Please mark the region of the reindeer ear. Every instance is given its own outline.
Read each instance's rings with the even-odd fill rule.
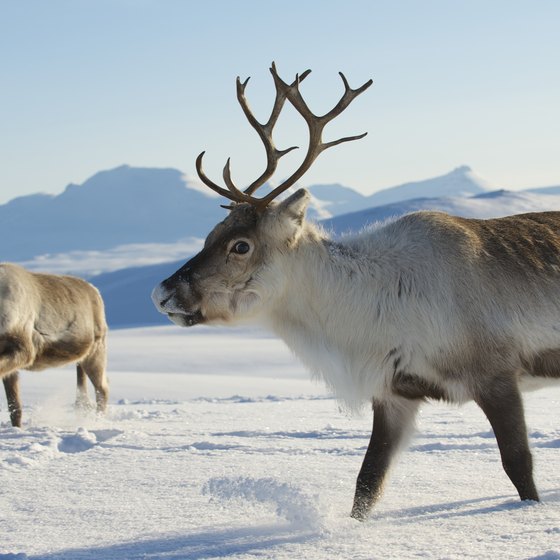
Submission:
[[[306,209],[310,199],[309,193],[304,189],[300,189],[281,202],[273,205],[269,206],[265,217],[266,223],[266,230],[280,242],[291,244],[297,240],[303,230],[303,225]]]
[[[281,202],[278,206],[278,213],[291,217],[296,224],[301,225],[305,216],[305,213],[310,200],[310,195],[308,191],[302,188],[297,190],[296,192]]]

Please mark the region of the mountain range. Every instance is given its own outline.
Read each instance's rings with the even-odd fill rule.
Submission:
[[[60,195],[35,194],[14,199],[0,207],[1,259],[22,263],[30,269],[75,273],[86,277],[100,289],[105,301],[109,324],[113,327],[165,324],[168,320],[156,312],[149,297],[152,288],[199,249],[206,234],[225,214],[220,205],[223,201],[210,191],[190,182],[180,170],[122,167],[97,173],[81,185],[70,184]],[[398,185],[366,196],[340,184],[314,185],[308,188],[312,195],[308,218],[318,221],[335,236],[412,211],[425,209],[440,210],[464,216],[491,217],[516,213],[560,208],[560,187],[541,187],[519,191],[495,190],[468,167],[463,165],[440,177]]]
[[[0,207],[0,239],[10,239],[2,248],[2,260],[28,260],[40,255],[76,251],[103,251],[126,244],[171,243],[190,237],[204,237],[213,225],[223,218],[224,210],[220,207],[217,196],[209,189],[203,189],[189,182],[181,171],[174,169],[139,168],[123,166],[111,170],[99,172],[80,185],[71,184],[59,195],[36,194],[17,198]],[[347,187],[337,184],[312,186],[310,190],[314,198],[309,211],[310,219],[323,219],[413,197],[464,196],[477,194],[487,190],[485,185],[475,177],[468,167],[461,167],[442,177],[394,187],[369,196],[365,196]]]

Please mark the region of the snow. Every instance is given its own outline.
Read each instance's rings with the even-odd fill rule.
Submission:
[[[293,559],[480,558],[560,560],[560,429],[558,422],[560,387],[525,394],[526,414],[542,503],[521,503],[502,469],[496,444],[486,419],[473,403],[457,408],[442,404],[425,404],[419,417],[417,434],[394,467],[384,496],[366,523],[349,518],[353,487],[369,438],[371,419],[368,413],[348,417],[321,385],[313,382],[280,341],[253,329],[178,328],[173,326],[111,331],[109,341],[110,407],[106,417],[74,411],[75,375],[72,367],[22,374],[24,429],[10,427],[4,399],[0,399],[0,534],[0,560],[69,560],[247,558]]]

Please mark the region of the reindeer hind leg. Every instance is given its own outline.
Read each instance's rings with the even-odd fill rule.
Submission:
[[[77,385],[75,407],[76,409],[85,411],[90,410],[94,407],[93,406],[89,399],[87,392],[87,376],[81,364],[77,364]]]
[[[105,340],[98,340],[94,349],[87,357],[82,360],[79,367],[84,371],[94,386],[98,413],[104,413],[106,410],[109,392],[108,382],[106,376],[106,359]]]
[[[25,369],[33,363],[35,357],[31,338],[26,334],[17,334],[10,333],[0,335],[0,377],[6,376],[19,369]]]
[[[498,445],[504,470],[516,488],[521,500],[529,500],[540,501],[532,474],[532,455],[529,447],[522,400],[516,381],[513,377],[497,377],[487,386],[480,393],[475,399],[489,420],[494,432]]]
[[[34,353],[32,343],[30,338],[26,333],[16,334],[10,332],[0,335],[0,377],[2,378],[6,394],[11,422],[13,427],[21,427],[22,419],[22,405],[19,393],[19,375],[17,370],[27,367],[34,362]]]
[[[22,421],[22,405],[19,390],[19,373],[16,371],[4,377],[3,378],[3,382],[7,399],[8,409],[12,426],[17,427],[21,427]]]

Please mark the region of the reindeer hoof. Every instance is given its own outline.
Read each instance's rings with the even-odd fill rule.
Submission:
[[[76,410],[82,412],[89,412],[95,409],[94,405],[88,400],[90,399],[79,399],[75,401],[75,405],[74,405]]]
[[[355,500],[350,516],[358,521],[362,522],[366,520],[371,509],[371,504],[366,503],[364,500]]]

